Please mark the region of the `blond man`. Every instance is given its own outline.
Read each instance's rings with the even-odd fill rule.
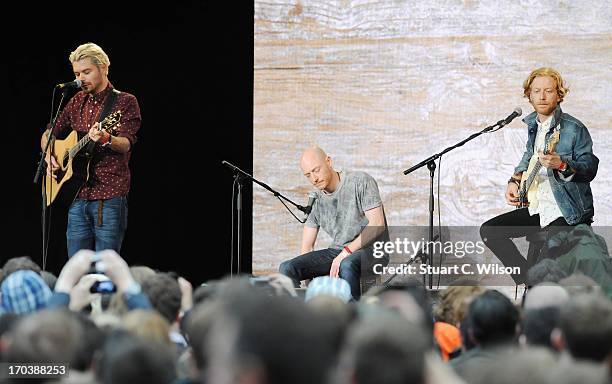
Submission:
[[[593,154],[591,137],[585,125],[573,116],[563,112],[560,105],[569,91],[560,73],[554,69],[543,67],[532,71],[525,80],[523,86],[523,94],[534,108],[534,112],[524,118],[528,131],[528,138],[525,152],[508,183],[505,197],[507,204],[520,208],[496,217],[484,223],[481,228],[481,236],[485,243],[502,262],[506,267],[520,267],[520,273],[511,275],[517,284],[525,282],[528,262],[520,253],[511,239],[526,236],[544,228],[547,240],[559,231],[570,230],[572,226],[584,223],[589,225],[593,220],[594,212],[592,195],[590,184],[597,174],[599,159]],[[533,194],[536,198],[525,206],[519,199],[519,188],[531,174],[538,180]],[[535,153],[541,165],[539,172],[527,172],[530,161]],[[546,152],[547,145],[555,132],[559,132],[559,140],[553,151]]]
[[[136,141],[141,122],[140,110],[136,97],[128,93],[116,91],[108,78],[110,61],[108,56],[101,47],[93,43],[87,43],[79,46],[68,56],[76,79],[80,81],[80,90],[68,102],[58,117],[53,128],[48,127],[41,139],[41,147],[45,149],[49,135],[49,129],[53,129],[52,138],[62,139],[73,131],[77,131],[79,137],[88,136],[92,144],[87,150],[91,157],[88,169],[88,177],[83,177],[83,184],[65,184],[74,187],[75,193],[74,199],[66,203],[69,207],[67,233],[68,256],[70,257],[80,249],[90,249],[95,250],[112,249],[119,253],[127,225],[127,197],[130,186],[130,171],[128,165],[131,151]],[[46,158],[47,168],[47,176],[56,180],[65,176],[58,164],[58,160],[49,151]],[[120,123],[112,131],[100,130],[100,122],[105,116],[121,111]],[[82,150],[78,156],[84,156],[86,151]]]

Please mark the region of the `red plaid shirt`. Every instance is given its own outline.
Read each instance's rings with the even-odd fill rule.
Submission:
[[[91,200],[104,200],[128,194],[130,183],[130,171],[128,165],[130,156],[130,152],[124,154],[96,145],[93,158],[90,164],[90,177],[88,181],[81,189],[77,198]],[[73,130],[87,133],[94,123],[98,121],[98,117],[102,110],[106,99],[113,89],[112,85],[109,83],[108,87],[100,93],[93,95],[80,91],[72,97],[58,117],[53,135],[59,138],[65,137]],[[140,128],[141,122],[140,110],[136,97],[130,93],[121,92],[117,96],[110,113],[121,110],[122,114],[120,123],[114,136],[126,137],[131,143],[130,149],[137,142],[136,134]]]

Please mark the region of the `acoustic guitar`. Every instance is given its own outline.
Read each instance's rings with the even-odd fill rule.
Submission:
[[[93,150],[96,143],[91,140],[87,132],[82,132],[72,131],[64,140],[55,139],[51,146],[51,152],[59,164],[59,169],[55,171],[56,179],[47,175],[45,181],[46,204],[50,205],[54,202],[67,207],[73,202],[81,188],[85,184],[89,178],[89,167],[93,154]],[[98,126],[98,131],[105,131],[111,134],[115,134],[120,122],[122,114],[121,111],[116,111],[105,118]]]

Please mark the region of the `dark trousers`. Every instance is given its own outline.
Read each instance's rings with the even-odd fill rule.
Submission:
[[[293,280],[295,286],[299,287],[301,280],[311,279],[320,276],[328,275],[334,258],[342,251],[338,249],[328,248],[307,253],[281,263],[279,268],[279,272],[289,277]],[[371,257],[371,250],[368,248],[363,248],[354,252],[346,258],[340,264],[339,273],[339,277],[347,281],[351,288],[351,292],[353,299],[358,300],[361,295],[360,279],[361,273],[361,263],[362,257]]]
[[[530,216],[527,208],[520,208],[495,217],[489,220],[482,225],[480,229],[480,234],[485,244],[506,267],[519,267],[522,273],[511,275],[516,284],[526,283],[528,264],[527,259],[523,257],[514,243],[511,239],[516,238],[524,237],[536,232],[543,230],[547,231],[546,237],[547,239],[570,226],[562,216],[543,228],[540,227],[540,218],[538,214]]]

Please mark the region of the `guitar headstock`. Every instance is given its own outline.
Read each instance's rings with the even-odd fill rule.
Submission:
[[[120,122],[122,115],[121,109],[113,113],[108,115],[101,123],[100,121],[100,127],[99,129],[107,132],[111,134],[117,133],[116,132],[116,128],[120,125]]]
[[[543,153],[548,154],[555,151],[556,145],[558,144],[560,136],[560,132],[559,130],[555,130],[555,131],[551,136],[548,141],[546,145],[545,152]]]

